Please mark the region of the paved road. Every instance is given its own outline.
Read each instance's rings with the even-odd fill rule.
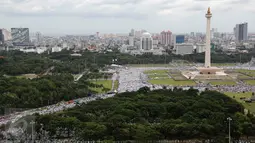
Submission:
[[[85,104],[89,102],[93,101],[99,98],[105,99],[114,96],[114,94],[100,94],[89,97],[86,97],[74,100],[74,102],[68,103],[69,102],[61,102],[57,104],[44,107],[34,109],[16,113],[6,116],[0,118],[0,125],[3,125],[9,122],[11,122],[13,123],[21,118],[25,116],[32,115],[36,113],[43,115],[52,113],[62,111],[66,109],[75,107],[76,105],[75,101],[76,103],[77,102],[80,104],[85,103]]]

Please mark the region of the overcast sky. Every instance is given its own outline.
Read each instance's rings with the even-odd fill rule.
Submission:
[[[170,30],[174,33],[205,32],[206,24],[205,14],[209,5],[211,8],[212,16],[211,28],[218,28],[218,31],[225,32],[232,32],[236,23],[248,22],[248,32],[255,32],[255,0],[0,0],[0,28],[10,29],[12,27],[29,27],[31,32],[39,31],[45,34],[91,34],[96,32],[105,33],[128,33],[132,28],[137,29],[145,29],[149,32],[155,33],[160,32],[163,30]]]

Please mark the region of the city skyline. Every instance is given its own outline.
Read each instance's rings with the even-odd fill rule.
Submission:
[[[42,0],[11,0],[0,2],[0,18],[4,19],[1,23],[1,28],[5,28],[9,30],[13,27],[20,27],[29,28],[31,32],[41,31],[44,34],[89,34],[97,32],[104,33],[128,33],[132,28],[137,30],[144,29],[151,33],[159,33],[163,30],[168,29],[174,33],[205,32],[206,28],[205,26],[204,16],[208,7],[211,7],[212,12],[214,15],[212,24],[212,28],[216,28],[221,32],[229,32],[233,33],[233,28],[236,24],[245,22],[249,23],[248,33],[255,32],[255,27],[253,26],[255,22],[253,15],[255,11],[252,7],[255,3],[255,1],[247,0],[173,0],[170,1],[166,0],[96,0],[91,1],[75,0],[58,0],[46,2]]]

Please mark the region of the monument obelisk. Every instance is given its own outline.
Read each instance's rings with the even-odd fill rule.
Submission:
[[[206,35],[206,44],[205,59],[205,66],[206,68],[210,68],[211,66],[211,38],[210,27],[212,14],[210,10],[210,7],[209,7],[207,12],[205,16],[207,19]]]
[[[220,79],[229,78],[225,72],[224,74],[224,70],[220,68],[216,67],[212,67],[211,64],[211,42],[210,27],[212,14],[209,7],[205,16],[207,20],[206,31],[206,38],[205,61],[204,66],[200,67],[197,68],[198,71],[184,71],[183,70],[182,75],[189,79]]]

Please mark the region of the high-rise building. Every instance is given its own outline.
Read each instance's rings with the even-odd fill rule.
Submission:
[[[151,34],[147,32],[143,33],[141,38],[140,45],[141,50],[152,50],[153,48],[153,40]]]
[[[134,29],[131,29],[131,32],[129,34],[129,44],[130,46],[134,46],[134,40],[135,36],[134,38],[135,34],[135,33]]]
[[[133,36],[135,36],[135,30],[133,29],[131,29],[130,35]]]
[[[11,28],[11,30],[12,40],[13,44],[18,45],[28,44],[30,43],[29,36],[29,29],[27,28]]]
[[[129,44],[130,46],[134,46],[134,37],[133,36],[129,36]]]
[[[166,45],[171,45],[171,41],[172,33],[171,31],[164,32],[166,31],[162,31],[160,35],[160,40],[161,44]]]
[[[4,30],[0,29],[0,44],[3,44],[4,42],[4,36],[3,31]]]
[[[37,43],[41,43],[42,41],[42,34],[39,32],[37,32],[35,36],[36,36],[36,41]]]
[[[2,29],[2,33],[4,36],[4,41],[7,41],[12,39],[11,32],[10,32],[7,30],[6,29]]]
[[[243,23],[239,24],[236,24],[236,27],[234,29],[234,33],[236,40],[236,41],[240,42],[243,41],[247,41],[248,39],[248,23]]]

